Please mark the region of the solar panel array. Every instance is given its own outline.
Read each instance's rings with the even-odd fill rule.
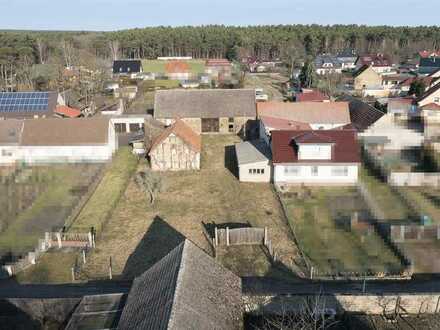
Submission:
[[[2,92],[0,95],[0,112],[6,112],[10,113],[19,112],[43,112],[48,111],[49,105],[49,92]]]

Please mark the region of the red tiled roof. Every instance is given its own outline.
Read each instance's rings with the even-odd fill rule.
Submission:
[[[69,118],[76,118],[80,116],[81,115],[81,111],[78,109],[73,108],[66,106],[57,106],[55,110],[55,113],[60,114]]]
[[[287,120],[285,119],[266,116],[261,116],[260,119],[266,127],[276,130],[312,130],[311,126],[307,123],[297,121]]]
[[[188,63],[181,61],[171,61],[166,63],[165,69],[167,73],[184,73],[189,72],[189,68],[190,70]]]
[[[332,143],[335,141],[329,136],[322,135],[314,131],[310,131],[306,133],[302,133],[298,135],[293,138],[296,143],[301,144],[325,144]]]
[[[391,61],[387,55],[381,54],[367,54],[358,57],[357,64],[366,65],[371,65],[374,67],[383,67],[390,66],[392,65]]]
[[[435,110],[439,111],[440,109],[440,105],[439,105],[435,103],[431,103],[427,104],[421,107],[422,110]]]
[[[195,152],[201,152],[201,139],[200,135],[195,132],[187,125],[181,120],[177,119],[174,124],[165,129],[153,142],[151,147],[150,152],[162,143],[170,134],[174,134],[179,137],[192,148]]]
[[[307,101],[316,102],[323,102],[329,100],[329,98],[318,90],[311,90],[313,91],[303,92],[296,94],[296,102],[303,102]]]
[[[420,57],[425,58],[427,58],[431,56],[440,57],[440,51],[431,51],[423,50],[425,51],[421,51],[418,53]]]
[[[323,130],[318,133],[311,131],[272,131],[272,145],[273,163],[318,163],[360,163],[360,148],[357,140],[357,136],[355,130]],[[297,142],[295,139],[303,139],[305,134],[309,134],[314,133],[318,135],[320,140],[332,141],[334,144],[332,147],[332,160],[299,160]],[[309,139],[313,141],[314,137]]]
[[[206,60],[206,66],[229,66],[232,64],[226,59],[210,59]]]

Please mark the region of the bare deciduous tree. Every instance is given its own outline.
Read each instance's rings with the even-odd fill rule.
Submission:
[[[140,171],[136,174],[134,179],[139,188],[150,198],[150,204],[154,204],[157,193],[162,192],[164,187],[163,183],[162,178],[158,175],[149,170]]]

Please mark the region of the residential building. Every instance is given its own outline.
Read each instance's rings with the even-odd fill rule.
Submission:
[[[423,95],[416,100],[419,107],[422,107],[429,104],[434,103],[438,105],[440,105],[440,84],[436,84],[425,92]]]
[[[226,80],[230,80],[232,76],[232,65],[230,61],[226,59],[209,59],[206,61],[205,68],[205,73],[209,75],[212,79],[222,81]]]
[[[183,80],[183,81],[192,79],[194,76],[191,71],[188,63],[184,61],[176,60],[172,60],[174,61],[168,61],[165,65],[165,74],[168,79],[177,80]]]
[[[305,130],[309,129],[316,130],[326,130],[340,128],[351,123],[350,119],[349,106],[349,102],[298,102],[292,103],[271,101],[273,102],[257,103],[257,113],[259,121],[259,136],[269,142],[272,130]]]
[[[317,89],[302,89],[301,92],[295,94],[295,101],[298,102],[328,102],[330,101],[328,97]]]
[[[440,105],[437,103],[429,103],[419,107],[420,114],[425,124],[429,125],[430,124],[436,124],[436,125],[440,124]]]
[[[316,57],[314,61],[315,68],[318,75],[323,75],[335,73],[341,73],[343,68],[342,69],[342,64],[335,56],[328,54],[321,54]]]
[[[360,163],[360,150],[355,130],[335,130],[309,131],[273,131],[271,145],[273,160],[273,181],[277,186],[292,185],[356,185],[358,178],[358,170]]]
[[[113,74],[116,75],[127,75],[133,77],[137,74],[143,72],[141,60],[127,59],[123,60],[115,60],[113,63]]]
[[[49,118],[53,116],[57,104],[58,92],[0,92],[0,119],[24,119],[45,118]]]
[[[154,118],[162,122],[166,125],[170,125],[174,122],[176,118],[180,118],[197,133],[207,133],[236,134],[247,135],[250,121],[255,120],[256,116],[256,110],[255,91],[251,89],[202,89],[200,90],[161,90],[156,92],[154,108]]]
[[[382,82],[382,78],[380,74],[375,71],[371,65],[363,65],[354,75],[354,91],[362,91],[366,89],[377,88],[381,88]]]
[[[348,70],[353,69],[357,66],[355,64],[358,57],[354,49],[345,49],[337,54],[336,59],[341,63],[342,67],[343,70],[348,69]]]
[[[368,54],[362,55],[358,57],[355,64],[357,69],[359,69],[365,66],[371,66],[374,71],[380,74],[386,74],[390,73],[394,71],[393,65],[391,59],[386,55],[378,53],[380,54]]]
[[[354,129],[359,132],[365,131],[367,129],[380,119],[380,118],[386,114],[380,110],[361,100],[350,96],[345,96],[342,100],[349,102],[349,109],[351,124],[345,126],[342,128],[349,129]]]
[[[189,240],[185,240],[167,255],[140,276],[135,279],[122,312],[117,329],[123,330],[138,329],[168,329],[172,330],[185,329],[241,329],[243,324],[242,314],[241,279],[229,270],[225,268]]]
[[[242,182],[271,182],[271,151],[269,146],[264,139],[259,139],[261,140],[246,141],[236,144],[235,147],[238,169],[239,180]]]
[[[440,56],[432,56],[434,57],[420,58],[419,67],[419,71],[418,69],[419,74],[430,74],[440,69]]]
[[[189,170],[200,170],[201,140],[201,136],[195,132],[187,125],[183,121],[178,119],[170,126],[163,131],[153,142],[149,154],[152,171],[166,171]]]
[[[399,118],[404,119],[408,119],[415,116],[419,114],[415,101],[415,97],[401,97],[397,98],[389,98],[387,106],[387,113],[391,114]]]
[[[0,132],[6,132],[0,140],[0,165],[10,165],[16,163],[38,164],[55,163],[73,163],[104,162],[110,159],[118,146],[115,130],[108,119],[102,118],[56,119],[58,118],[49,119],[21,120],[8,120],[0,121]]]

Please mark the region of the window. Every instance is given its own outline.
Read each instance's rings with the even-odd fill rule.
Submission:
[[[300,173],[300,167],[296,166],[288,166],[284,167],[284,174],[287,176],[298,176]]]
[[[229,132],[232,133],[234,132],[234,125],[233,124],[229,124],[228,129]]]
[[[140,127],[138,123],[131,123],[130,125],[129,123],[130,132],[136,132],[140,130]]]
[[[8,156],[12,156],[12,151],[7,150],[3,149],[2,152],[2,156],[6,157]]]
[[[311,172],[312,176],[317,176],[318,174],[318,166],[312,166],[311,168]]]
[[[234,117],[229,117],[228,120],[229,123],[234,123]]]
[[[346,166],[334,166],[336,167],[332,167],[332,176],[348,176],[348,167]]]
[[[434,100],[435,103],[439,103],[440,102],[440,98],[439,97],[435,97]]]
[[[126,124],[124,123],[116,123],[114,124],[115,130],[118,133],[125,133],[126,131]]]
[[[248,170],[249,174],[254,175],[259,174],[257,175],[264,174],[264,169],[250,169]]]

